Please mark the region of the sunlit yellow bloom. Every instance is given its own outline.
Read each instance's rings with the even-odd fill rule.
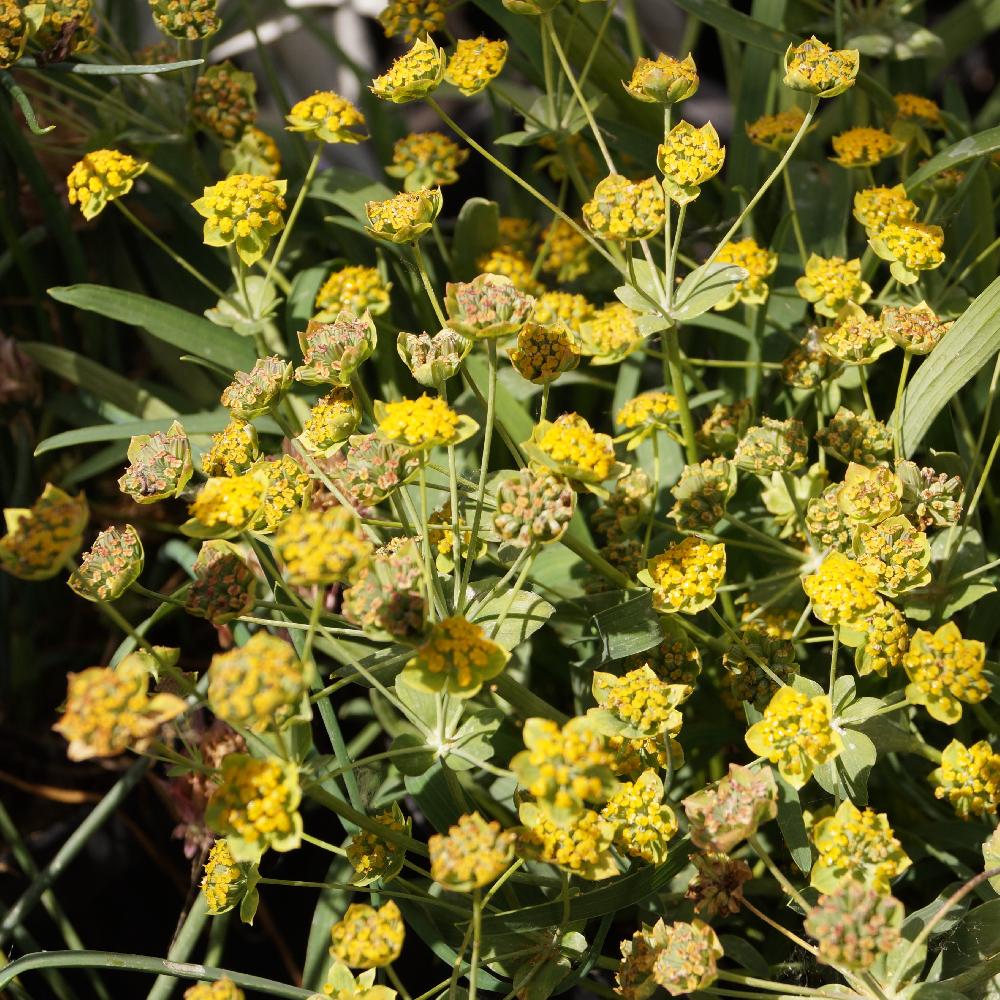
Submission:
[[[67,178],[69,204],[77,205],[85,218],[89,220],[97,216],[108,203],[124,196],[132,189],[136,178],[145,172],[149,165],[146,161],[136,159],[130,155],[111,149],[99,149],[87,154],[73,166]]]
[[[881,465],[869,468],[852,462],[845,473],[844,484],[838,494],[838,503],[846,515],[855,523],[876,524],[900,512],[904,486],[898,475],[885,465]]]
[[[89,519],[89,507],[82,492],[75,497],[48,483],[43,492],[31,508],[8,508],[4,510],[6,533],[0,541],[0,568],[17,577],[27,580],[42,580],[54,576],[66,566],[67,562],[81,547],[85,528]]]
[[[595,314],[594,306],[584,295],[560,290],[545,291],[536,301],[532,319],[540,323],[551,323],[560,321],[575,331],[579,331],[583,323]]]
[[[601,810],[601,816],[615,827],[614,845],[624,853],[652,864],[661,864],[667,859],[668,843],[678,830],[676,818],[672,809],[663,802],[663,783],[654,770],[646,770],[636,781],[622,783]]]
[[[796,280],[795,285],[800,296],[813,304],[819,315],[834,317],[849,301],[861,306],[872,296],[872,288],[861,278],[861,260],[856,258],[849,260],[835,256],[826,259],[813,253],[806,262],[805,275]]]
[[[330,322],[343,310],[359,316],[367,311],[372,317],[387,312],[390,305],[390,283],[384,281],[377,268],[360,265],[348,265],[330,274],[318,292],[315,304],[317,314],[314,318],[321,322]]]
[[[623,86],[630,95],[640,101],[670,105],[693,96],[699,85],[699,77],[691,53],[681,61],[661,52],[654,60],[643,57],[638,60],[628,83],[623,81]]]
[[[450,138],[439,132],[412,133],[400,139],[394,144],[392,163],[385,168],[388,175],[403,179],[405,189],[409,191],[455,183],[459,178],[457,168],[468,158],[469,152]]]
[[[482,628],[478,625],[458,616],[443,619],[434,625],[427,639],[406,664],[400,676],[404,682],[421,690],[436,692],[444,691],[455,697],[467,698],[477,694],[484,683],[501,673],[510,655],[495,642],[487,638]]]
[[[722,311],[733,307],[739,302],[756,305],[766,302],[769,294],[767,280],[775,271],[778,261],[778,254],[758,244],[754,238],[748,237],[735,241],[730,241],[723,245],[716,259],[719,264],[732,264],[748,271],[747,276],[735,284],[724,298],[715,305],[715,309]]]
[[[451,891],[466,892],[487,886],[496,880],[510,864],[513,858],[516,835],[513,831],[503,831],[497,821],[488,822],[478,812],[460,816],[456,824],[449,827],[447,834],[436,834],[428,839],[431,877],[434,881]]]
[[[368,222],[367,231],[375,237],[394,243],[413,243],[431,229],[442,208],[442,196],[439,188],[422,188],[414,191],[405,191],[383,201],[371,201],[366,203],[365,210]]]
[[[448,61],[445,77],[446,81],[458,88],[466,96],[472,96],[483,90],[502,70],[506,61],[508,52],[508,44],[505,40],[493,41],[481,36],[473,39],[459,39],[456,43],[455,49]]]
[[[563,373],[576,367],[579,362],[580,350],[575,338],[568,328],[561,323],[549,324],[530,322],[524,325],[518,334],[516,346],[509,353],[511,362],[520,375],[528,381],[539,385],[553,382]]]
[[[591,365],[607,365],[619,362],[642,346],[645,338],[639,327],[637,314],[623,303],[611,302],[596,310],[579,326],[583,353],[592,356]]]
[[[379,432],[383,437],[414,451],[426,451],[434,447],[453,445],[465,440],[478,429],[478,424],[469,417],[459,414],[438,396],[425,395],[415,400],[403,399],[386,403],[378,401],[374,410]]]
[[[905,145],[889,133],[880,129],[868,127],[855,127],[833,137],[831,141],[835,155],[829,158],[834,162],[846,168],[861,168],[875,166],[888,157],[896,155],[902,151]]]
[[[371,545],[361,537],[357,519],[351,511],[342,507],[333,507],[322,511],[313,509],[296,512],[286,519],[275,534],[274,545],[290,583],[305,585],[330,584],[335,582],[350,583],[370,555]]]
[[[285,193],[288,182],[258,175],[236,174],[204,189],[204,195],[193,203],[193,207],[205,220],[203,238],[206,245],[217,247],[234,245],[241,260],[249,267],[262,258],[272,238],[284,228]]]
[[[784,111],[771,115],[765,115],[746,125],[746,133],[752,143],[775,152],[784,150],[791,142],[804,123],[806,113],[796,105]]]
[[[705,609],[715,601],[717,589],[724,579],[726,568],[726,549],[723,543],[712,544],[693,536],[688,536],[678,543],[668,547],[664,552],[648,561],[646,569],[639,574],[640,581],[653,588],[653,605],[659,612],[692,614]]]
[[[638,181],[632,181],[619,174],[611,174],[599,182],[594,190],[592,198],[583,205],[583,213],[586,223],[595,234],[604,239],[616,241],[631,241],[645,239],[655,235],[663,226],[665,218],[665,205],[663,188],[655,176]]]
[[[519,808],[519,816],[524,826],[519,832],[518,853],[524,857],[538,859],[586,880],[595,881],[612,877],[621,873],[611,849],[615,828],[596,811],[588,808],[580,811],[563,823],[557,823],[534,802],[523,802]]]
[[[907,698],[911,703],[925,706],[931,717],[948,725],[957,722],[962,716],[962,703],[977,704],[989,696],[991,684],[984,675],[985,647],[982,641],[964,639],[957,625],[949,620],[933,633],[919,628],[913,635],[909,649],[903,659],[903,666],[910,681],[906,689]]]
[[[881,603],[877,591],[878,578],[857,563],[839,552],[833,551],[828,554],[815,572],[802,580],[803,589],[812,602],[813,612],[820,620],[834,626],[856,626]]]
[[[898,119],[910,123],[916,124],[926,128],[942,128],[943,126],[940,107],[931,99],[910,93],[898,93],[893,96]]]
[[[838,95],[854,85],[860,64],[860,56],[858,50],[834,50],[827,44],[813,36],[798,45],[790,45],[784,56],[785,84],[791,88],[822,98],[830,98]]]
[[[837,315],[834,323],[819,328],[819,341],[822,348],[827,354],[848,365],[868,365],[892,348],[892,342],[886,334],[880,322],[852,302],[844,306]]]
[[[424,98],[436,89],[444,78],[447,62],[446,53],[435,44],[432,39],[422,37],[417,40],[409,51],[395,60],[387,72],[373,79],[370,89],[377,97],[396,103],[405,103]]]
[[[967,747],[957,740],[952,740],[942,753],[941,765],[930,776],[936,798],[949,801],[958,816],[964,819],[995,813],[1000,805],[1000,754],[996,753],[985,739]]]
[[[357,143],[367,138],[363,130],[365,123],[364,115],[349,101],[332,91],[317,91],[311,97],[303,99],[294,104],[286,117],[288,131],[300,133],[306,137],[329,143]]]
[[[907,285],[917,282],[922,271],[936,269],[946,260],[943,251],[944,233],[941,227],[912,221],[899,220],[889,222],[869,239],[871,247],[879,257],[890,262],[890,273],[900,284]]]
[[[907,221],[915,219],[919,212],[918,206],[909,198],[903,185],[896,185],[892,187],[875,187],[863,189],[855,194],[853,214],[856,220],[863,226],[870,237],[881,229],[891,221]]]
[[[832,892],[849,879],[858,882],[881,894],[890,893],[890,881],[908,868],[911,863],[894,834],[886,815],[867,808],[861,811],[849,800],[841,803],[834,815],[818,820],[812,828],[812,838],[819,855],[811,871],[811,884],[823,892]]]
[[[522,446],[531,458],[561,475],[594,487],[612,478],[619,478],[626,470],[616,459],[613,442],[610,436],[594,431],[584,418],[574,413],[560,415],[554,422],[544,421],[535,427],[529,441]]]
[[[680,121],[667,133],[657,152],[657,166],[664,175],[663,188],[668,197],[677,204],[687,204],[699,196],[701,186],[720,172],[725,158],[725,147],[720,146],[718,135],[710,121],[699,129],[685,121]]]
[[[402,915],[396,903],[390,900],[377,909],[367,904],[351,904],[342,918],[331,929],[332,946],[329,953],[336,959],[352,967],[368,969],[383,967],[392,963],[399,957],[405,937],[405,927]]]

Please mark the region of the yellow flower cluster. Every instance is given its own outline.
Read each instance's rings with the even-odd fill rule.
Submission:
[[[889,337],[895,344],[911,354],[922,355],[929,353],[934,349],[951,326],[951,322],[942,321],[933,310],[924,303],[913,306],[884,307],[880,319],[881,325]]]
[[[360,317],[367,310],[372,316],[384,313],[390,306],[390,284],[385,282],[377,268],[360,265],[348,265],[330,274],[320,288],[315,301],[318,321],[330,322],[341,312],[346,311]]]
[[[456,43],[455,49],[448,61],[445,79],[460,90],[466,96],[473,96],[485,88],[502,70],[506,61],[508,52],[508,44],[505,40],[495,41],[480,36],[473,39],[459,39]]]
[[[941,227],[912,221],[899,220],[889,222],[870,239],[871,246],[880,257],[891,262],[889,271],[902,285],[912,284],[919,280],[920,272],[939,268],[946,258],[943,252],[944,233]]]
[[[848,466],[843,485],[838,494],[838,504],[852,521],[864,524],[876,524],[899,513],[904,486],[898,476],[887,465],[880,465],[870,468],[854,463]]]
[[[206,219],[203,238],[206,245],[219,247],[234,245],[241,259],[249,267],[262,258],[269,243],[284,227],[283,213],[287,207],[285,199],[286,182],[259,175],[235,174],[214,185],[205,188],[203,197],[192,203],[195,210]]]
[[[52,577],[63,569],[67,561],[80,549],[89,516],[89,508],[82,491],[76,498],[49,483],[31,508],[8,508],[4,510],[4,519],[7,532],[0,541],[0,568],[23,580],[40,580]]]
[[[843,363],[851,365],[869,364],[882,354],[891,349],[892,345],[880,323],[858,306],[849,304],[841,310],[833,324],[821,328],[819,334],[820,344],[825,352]]]
[[[820,620],[834,626],[857,624],[879,606],[880,600],[876,592],[879,581],[874,575],[840,552],[834,551],[828,554],[814,573],[805,577],[802,584],[805,592],[812,602],[813,612]]]
[[[455,183],[458,179],[457,168],[468,159],[469,151],[461,147],[449,137],[439,132],[412,133],[397,140],[393,147],[392,164],[385,168],[388,175],[404,179],[407,187],[428,187]]]
[[[300,100],[292,106],[287,117],[287,130],[327,143],[356,143],[366,138],[363,128],[365,123],[364,115],[349,101],[332,91],[317,91],[311,97]]]
[[[785,84],[793,89],[803,91],[817,97],[828,98],[838,95],[853,85],[859,69],[860,59],[858,50],[835,50],[817,38],[813,36],[798,45],[790,45],[785,56]]]
[[[806,264],[804,275],[796,280],[795,285],[799,295],[814,305],[817,314],[834,318],[842,308],[850,302],[861,305],[871,297],[872,289],[861,277],[861,261],[857,259],[847,260],[837,256],[824,258],[812,253]]]
[[[379,13],[378,18],[387,38],[402,35],[404,42],[408,43],[419,37],[442,29],[445,24],[445,10],[437,0],[390,0],[387,6]]]
[[[765,115],[746,125],[746,132],[751,142],[763,148],[775,151],[780,151],[788,146],[804,123],[805,113],[800,107],[794,106],[786,110],[772,115]]]
[[[303,425],[299,440],[308,452],[326,456],[335,450],[337,446],[357,430],[361,417],[360,405],[352,389],[348,386],[337,386],[315,403]]]
[[[405,103],[425,97],[438,87],[443,80],[447,62],[446,54],[430,38],[422,37],[417,39],[412,48],[394,61],[387,72],[373,79],[370,89],[377,97],[396,103]]]
[[[855,193],[853,213],[855,218],[866,230],[870,237],[882,229],[891,221],[907,221],[915,219],[919,212],[918,206],[909,198],[903,185],[896,185],[892,187],[872,187],[863,189]]]
[[[465,698],[476,694],[484,682],[498,675],[506,664],[507,654],[498,644],[487,638],[482,627],[461,617],[453,616],[436,623],[427,640],[417,650],[413,658],[408,661],[401,675],[403,681],[426,690],[437,691],[444,690],[456,697]]]
[[[405,852],[401,846],[389,841],[374,831],[363,829],[351,837],[346,848],[346,856],[354,871],[356,884],[367,884],[377,879],[387,880],[398,872],[402,865]],[[380,825],[405,835],[408,831],[398,806],[394,805],[393,810],[374,815],[374,821]]]
[[[831,141],[835,155],[830,159],[841,166],[849,168],[861,168],[875,166],[890,156],[896,155],[902,151],[905,145],[889,133],[881,129],[869,127],[855,127],[833,137]]]
[[[100,149],[87,154],[73,166],[67,178],[68,198],[71,205],[77,205],[85,218],[89,220],[97,216],[108,203],[124,196],[132,189],[136,178],[147,169],[148,163],[116,150]]]
[[[23,11],[19,0],[0,0],[0,69],[7,69],[18,60],[23,53],[33,26]]]
[[[386,438],[413,450],[425,450],[437,445],[454,443],[460,434],[460,417],[441,397],[424,395],[415,400],[402,400],[386,403],[378,427],[379,433]]]
[[[548,274],[553,274],[559,282],[570,282],[589,272],[589,257],[592,249],[583,234],[564,220],[557,218],[542,231],[542,271]],[[572,293],[556,292],[547,294],[559,295],[571,295]]]
[[[303,823],[297,809],[302,798],[297,767],[274,759],[260,760],[238,752],[226,756],[222,761],[218,784],[212,794],[206,810],[206,822],[213,830],[226,838],[233,857],[238,861],[257,861],[265,850],[288,851],[299,846]]]
[[[910,629],[902,612],[892,603],[883,600],[863,621],[861,630],[865,638],[857,652],[856,659],[859,676],[874,672],[886,677],[890,668],[900,667],[910,643]]]
[[[670,105],[693,96],[699,85],[699,78],[694,60],[690,54],[681,61],[662,52],[653,60],[641,56],[637,61],[629,82],[622,84],[632,97],[645,102]]]
[[[595,234],[604,239],[616,241],[632,241],[645,239],[655,235],[662,229],[665,219],[665,202],[663,189],[659,181],[653,177],[637,181],[633,181],[619,174],[612,174],[599,182],[594,190],[592,198],[583,205],[583,213],[586,223]]]
[[[213,656],[208,673],[208,705],[217,716],[233,724],[260,731],[279,723],[298,707],[306,688],[306,673],[290,643],[265,632],[258,632],[243,646]]]
[[[468,892],[492,884],[511,863],[517,835],[512,831],[504,831],[496,820],[488,822],[477,812],[460,816],[456,824],[449,827],[447,834],[434,835],[428,839],[431,878],[438,884],[453,891]]]
[[[205,900],[208,913],[212,915],[219,915],[232,908],[239,899],[246,884],[246,876],[233,857],[226,841],[221,839],[214,842],[204,867],[200,890]]]
[[[521,817],[526,823],[519,836],[519,847],[521,852],[583,878],[593,880],[617,874],[619,870],[610,851],[615,828],[595,810],[585,809],[576,814],[566,825],[559,825],[544,813],[525,804],[521,808]]]
[[[269,458],[262,464],[261,471],[267,478],[262,504],[263,531],[275,531],[293,512],[303,509],[312,494],[313,482],[310,476],[291,455],[282,455],[281,457]]]
[[[184,993],[184,1000],[245,1000],[245,994],[233,981],[227,978],[223,978],[210,983],[208,982],[199,983],[187,989]]]
[[[943,752],[940,767],[933,772],[930,779],[934,787],[935,798],[949,801],[957,815],[963,819],[995,813],[1000,805],[1000,754],[996,753],[985,739],[967,747],[957,740],[952,740]]]
[[[854,543],[855,554],[860,565],[877,576],[881,592],[895,596],[918,587],[926,586],[932,580],[929,569],[930,551],[925,533],[915,530],[905,516],[897,515],[873,525],[861,525],[856,532]]]
[[[222,431],[212,436],[212,444],[202,459],[203,470],[206,476],[236,477],[245,474],[259,457],[258,439],[254,426],[245,420],[233,419]]]
[[[843,742],[838,732],[832,728],[833,712],[828,695],[811,696],[788,685],[783,685],[772,697],[761,720],[748,729],[745,737],[747,745],[752,751],[776,765],[780,774],[795,788],[801,788],[809,779],[817,767],[837,757],[843,751]]]
[[[417,190],[402,192],[386,200],[367,202],[365,208],[369,232],[376,237],[395,243],[411,243],[430,230],[442,207],[441,191],[437,188],[422,188]]]
[[[383,967],[395,961],[401,952],[405,935],[405,927],[402,915],[396,903],[390,900],[377,909],[367,904],[351,904],[343,916],[331,929],[332,945],[330,949],[331,956],[351,967],[366,969]]]
[[[725,148],[720,146],[718,134],[710,121],[699,129],[685,121],[681,121],[666,134],[663,143],[658,146],[657,164],[664,177],[664,190],[671,199],[679,204],[686,204],[698,197],[702,185],[718,174],[722,168],[725,157]]]
[[[165,693],[149,696],[148,690],[151,672],[157,662],[151,654],[133,652],[115,668],[94,667],[68,675],[67,694],[63,714],[53,728],[68,741],[67,756],[74,761],[119,755],[128,749],[142,751],[151,743],[162,724],[180,715],[186,708],[184,699]]]
[[[536,322],[546,324],[560,321],[574,330],[578,330],[582,323],[594,315],[594,307],[584,295],[560,290],[550,290],[540,295],[535,303],[533,318]]]
[[[612,302],[593,312],[582,325],[580,331],[583,340],[585,352],[593,356],[593,365],[616,364],[642,345],[644,338],[637,324],[637,316],[630,308],[619,302]]]
[[[682,719],[677,707],[692,691],[686,685],[665,683],[657,678],[647,664],[620,677],[603,674],[595,674],[595,683],[598,678],[605,681],[598,693],[598,699],[601,706],[634,729],[646,735],[657,736],[665,733],[676,734],[681,727]]]
[[[639,578],[653,587],[653,605],[660,612],[693,614],[709,606],[715,599],[717,589],[724,579],[726,567],[726,549],[723,543],[712,544],[694,536],[688,536],[648,562],[647,569]]]
[[[164,34],[170,37],[190,41],[206,38],[216,33],[222,25],[217,12],[217,0],[150,0],[153,19],[158,29]]]
[[[260,477],[253,474],[231,477],[218,477],[208,479],[189,507],[192,520],[211,533],[236,533],[249,527],[260,514],[266,482]]]
[[[962,717],[962,704],[977,704],[989,696],[991,685],[983,673],[985,660],[985,646],[981,641],[964,639],[957,625],[949,621],[933,632],[919,629],[914,633],[908,650],[903,659],[903,665],[910,682],[905,692],[910,703],[923,705],[934,719],[950,725],[956,722]]]
[[[546,425],[536,439],[537,447],[551,462],[555,470],[568,476],[588,482],[601,483],[608,479],[615,473],[617,464],[612,441],[608,435],[595,432],[584,418],[574,413],[562,414],[555,422]]]
[[[818,820],[813,826],[812,837],[818,856],[811,873],[811,884],[823,892],[833,891],[847,880],[856,881],[881,894],[890,893],[890,881],[908,868],[911,863],[894,834],[886,815],[867,808],[860,810],[850,801],[844,801],[834,815]]]
[[[676,397],[670,393],[656,390],[643,393],[626,402],[619,410],[615,417],[615,424],[629,430],[647,426],[666,427],[670,419],[677,417],[678,409]]]
[[[648,769],[635,782],[622,782],[601,811],[601,816],[615,828],[614,845],[627,855],[641,859],[651,864],[659,864],[666,860],[669,840],[676,834],[678,827],[673,810],[663,802],[663,784],[654,771]]]
[[[533,276],[533,267],[531,261],[520,251],[498,247],[478,258],[476,262],[477,269],[484,274],[500,276],[508,279],[517,290],[529,294],[539,294],[542,290],[542,285]]]
[[[938,128],[942,127],[941,109],[934,101],[923,96],[910,93],[899,93],[893,96],[898,118],[904,121],[914,123],[931,128]]]
[[[350,582],[360,567],[370,555],[371,547],[360,535],[357,519],[351,511],[342,507],[333,507],[325,510],[308,510],[296,512],[286,519],[277,532],[274,540],[275,548],[285,568],[288,580],[295,584],[310,585]]]
[[[769,293],[767,278],[774,273],[778,262],[778,254],[760,246],[752,236],[735,241],[730,241],[723,245],[716,259],[718,263],[735,265],[742,268],[748,272],[747,276],[735,284],[726,297],[716,304],[715,308],[719,310],[730,308],[739,301],[749,304],[761,304],[767,301]]]
[[[576,340],[567,328],[560,324],[545,324],[529,322],[522,327],[518,335],[516,347],[511,350],[509,356],[514,367],[523,378],[535,384],[544,384],[554,381],[564,372],[576,367],[579,361],[580,353]]]

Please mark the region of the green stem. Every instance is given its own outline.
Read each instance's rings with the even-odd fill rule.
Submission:
[[[434,310],[436,318],[442,328],[447,325],[447,321],[439,303],[438,298],[431,283],[425,260],[418,241],[413,243],[413,251],[418,270],[423,287]]]
[[[180,930],[171,944],[167,958],[171,964],[187,962],[204,928],[207,918],[207,909],[204,895],[199,892],[195,898]],[[147,997],[147,1000],[168,1000],[173,992],[174,980],[171,976],[165,975],[157,978]]]
[[[820,98],[813,96],[804,118],[802,124],[775,168],[748,203],[727,232],[721,239],[703,266],[707,269],[717,258],[722,249],[739,230],[747,217],[770,187],[782,173],[797,147],[806,133],[818,108]]]
[[[616,270],[621,271],[620,267],[612,254],[583,227],[554,203],[499,160],[472,137],[448,115],[432,97],[426,97],[426,101],[445,123],[472,148],[506,176],[566,223],[583,238],[603,257],[614,266]]]
[[[425,468],[421,461],[418,474],[418,480],[422,527],[421,534],[421,550],[429,598],[429,618],[432,622],[445,608],[438,608],[436,599],[437,587],[437,570],[431,555],[430,544],[429,512],[428,507]]]
[[[868,385],[865,365],[859,365],[859,380],[867,411],[873,422],[877,420]]]
[[[278,265],[282,258],[292,231],[316,173],[322,155],[323,145],[319,144],[311,160],[302,184],[287,220],[274,253],[269,263],[265,278],[265,287],[274,280]]]
[[[93,836],[113,814],[150,767],[151,761],[142,757],[132,765],[73,832],[51,860],[37,875],[25,891],[9,910],[0,924],[0,949],[5,949],[13,931],[21,925],[43,896],[52,886]],[[4,978],[7,972],[19,963],[15,962],[0,972],[0,988],[13,977]],[[48,963],[43,963],[29,968],[42,968]]]
[[[661,467],[659,445],[659,431],[655,430],[651,437],[653,453],[653,488],[650,503],[650,509],[643,542],[643,559],[645,559],[648,555],[655,519],[656,511],[660,490]]]
[[[487,341],[488,359],[488,367],[487,406],[479,481],[477,488],[476,501],[470,535],[469,554],[463,567],[461,581],[461,599],[464,606],[478,543],[486,485],[489,473],[489,464],[496,412],[497,367],[498,369],[496,340],[490,337]]]
[[[490,638],[495,639],[513,607],[514,602],[523,587],[531,568],[535,553],[533,545],[529,550],[529,555],[509,595],[508,599],[502,612],[498,617],[491,630]]]
[[[903,418],[902,403],[912,357],[911,352],[905,351],[903,359],[895,399],[893,421],[893,434],[894,458],[898,461],[901,456],[901,438]]]
[[[227,293],[221,289],[160,238],[133,213],[124,204],[121,199],[116,199],[114,203],[118,209],[139,232],[167,255],[179,266],[211,292],[219,299],[229,304],[234,308],[239,309],[237,302]]]
[[[690,408],[682,370],[677,327],[673,325],[663,331],[662,335],[667,371],[678,406],[678,410],[684,441],[687,464],[698,464],[699,454],[694,423]]]
[[[804,270],[809,257],[802,231],[792,184],[790,176],[786,170],[782,175],[790,210],[792,224],[802,266]]]
[[[227,978],[239,987],[277,997],[306,1000],[314,995],[311,991],[260,977],[229,970],[196,964],[173,962],[168,959],[130,954],[88,950],[84,951],[46,951],[23,956],[0,970],[0,990],[4,989],[14,980],[30,971],[54,968],[96,968],[118,971],[144,972],[176,978],[212,982]]]
[[[474,890],[472,902],[472,951],[468,977],[469,988],[468,993],[468,1000],[476,1000],[478,985],[477,981],[481,947],[482,933],[481,927],[482,917],[481,890],[478,888]]]

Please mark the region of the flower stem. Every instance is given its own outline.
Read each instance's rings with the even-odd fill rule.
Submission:
[[[418,241],[413,243],[413,252],[422,284],[435,313],[437,320],[442,328],[447,325],[447,321],[442,310],[430,279],[423,254]]]
[[[895,400],[893,419],[893,433],[894,457],[897,461],[901,457],[902,439],[902,424],[903,420],[902,403],[912,357],[911,352],[905,351],[903,359]]]
[[[804,269],[809,257],[802,231],[792,184],[788,172],[784,171],[782,175],[790,210],[792,225],[803,269]]]
[[[669,375],[672,390],[677,402],[684,442],[687,464],[695,464],[700,461],[695,428],[685,385],[678,340],[678,330],[676,325],[672,325],[663,331],[662,338],[665,357],[665,376]]]
[[[314,178],[321,158],[323,146],[319,144],[311,160],[304,179],[280,237],[274,253],[269,263],[265,278],[265,286],[271,283],[274,278],[277,267],[282,258],[292,231]]]

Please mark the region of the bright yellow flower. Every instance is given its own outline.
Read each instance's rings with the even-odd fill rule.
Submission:
[[[311,97],[302,99],[292,106],[286,118],[288,131],[302,134],[307,138],[329,143],[357,143],[367,138],[363,130],[365,123],[364,115],[349,101],[332,91],[317,91]]]
[[[374,316],[387,312],[390,305],[390,283],[385,282],[377,268],[360,265],[349,265],[331,273],[318,292],[315,305],[317,311],[316,320],[322,322],[331,322],[343,310],[360,317],[365,311]]]
[[[377,97],[396,103],[406,103],[426,97],[438,87],[444,78],[447,62],[447,55],[430,38],[420,37],[410,50],[395,60],[387,72],[373,80],[370,89]]]
[[[530,439],[523,446],[530,457],[563,476],[596,487],[608,479],[620,477],[626,469],[616,459],[613,442],[609,435],[595,432],[584,418],[574,413],[560,415],[554,422],[544,421],[535,427]]]
[[[87,154],[73,166],[67,178],[68,198],[71,205],[77,205],[85,218],[89,220],[101,213],[108,203],[124,196],[132,189],[136,178],[145,172],[149,163],[112,149],[99,149]]]
[[[718,134],[710,121],[699,129],[685,121],[680,121],[667,133],[657,152],[657,166],[664,175],[663,188],[668,197],[678,204],[686,204],[699,197],[701,185],[717,175],[722,168],[725,157],[725,147],[720,146]]]
[[[805,112],[797,105],[786,110],[772,115],[765,115],[746,125],[746,133],[752,143],[775,152],[784,150],[791,142],[802,126],[805,119]]]
[[[950,620],[933,632],[917,629],[913,635],[909,649],[903,658],[903,665],[910,682],[906,689],[906,696],[911,703],[925,706],[932,718],[947,724],[954,724],[963,716],[962,704],[978,704],[990,695],[991,683],[984,675],[985,647],[982,641],[964,639],[957,625]]]
[[[391,964],[400,956],[405,936],[405,927],[402,915],[396,903],[390,900],[377,909],[367,904],[351,904],[342,918],[331,929],[332,945],[330,951],[331,956],[351,967],[368,969],[381,967]]]
[[[365,229],[373,236],[394,243],[413,243],[431,229],[441,210],[443,201],[440,188],[422,188],[417,190],[403,192],[383,201],[366,202],[365,209],[368,224]]]
[[[481,36],[473,39],[459,39],[447,65],[445,79],[460,90],[466,96],[472,96],[483,90],[502,70],[506,61],[508,52],[508,44],[505,40],[493,41]]]
[[[457,698],[468,698],[478,693],[484,683],[502,672],[510,655],[501,646],[487,637],[481,626],[456,616],[443,619],[435,624],[426,640],[406,664],[400,676],[403,682],[422,690],[436,693],[443,691]]]
[[[644,57],[638,59],[629,82],[622,84],[630,95],[640,101],[670,105],[693,96],[699,85],[699,77],[691,53],[681,61],[661,52],[654,61]]]
[[[457,823],[449,828],[447,834],[436,834],[428,839],[431,877],[438,884],[451,891],[466,892],[490,885],[505,871],[513,859],[516,834],[512,831],[504,831],[496,820],[488,822],[477,812],[459,817]]]
[[[834,162],[846,168],[865,168],[874,166],[891,156],[898,155],[906,145],[889,133],[881,129],[868,127],[855,127],[833,137],[831,141],[835,155],[829,158]]]
[[[386,403],[377,402],[375,415],[378,425],[378,432],[385,438],[413,451],[425,452],[434,447],[458,444],[476,432],[478,425],[471,418],[459,414],[438,396],[429,396],[425,394],[415,400],[403,399]]]
[[[242,261],[249,267],[262,258],[272,238],[284,228],[285,193],[288,182],[258,175],[236,174],[204,189],[204,195],[193,203],[193,207],[205,220],[203,238],[206,245],[217,247],[233,245]]]
[[[614,844],[621,852],[652,864],[661,864],[667,859],[669,842],[679,829],[673,810],[663,802],[663,783],[654,770],[646,770],[636,781],[622,783],[601,810],[601,816],[615,827]]]
[[[778,262],[778,254],[760,246],[751,236],[735,241],[730,241],[723,245],[716,259],[719,264],[731,264],[742,268],[748,272],[747,276],[735,284],[728,293],[714,308],[720,311],[728,309],[740,302],[748,304],[762,304],[767,301],[769,293],[767,278],[774,273]]]
[[[580,325],[583,352],[591,356],[591,365],[607,365],[617,363],[638,349],[643,343],[645,338],[638,325],[636,313],[621,302],[612,302],[594,311],[592,315]]]
[[[639,574],[640,581],[653,588],[653,605],[659,612],[667,614],[676,613],[693,614],[706,608],[714,602],[717,589],[724,579],[726,568],[726,549],[723,543],[712,544],[694,536],[688,536],[678,543],[670,546],[662,553],[648,561],[646,570]]]
[[[8,508],[3,511],[7,533],[0,541],[0,568],[18,578],[28,580],[39,580],[51,578],[64,569],[68,561],[81,547],[85,528],[89,519],[89,507],[82,492],[74,497],[49,483],[31,508]]]
[[[554,275],[559,282],[570,282],[589,272],[588,259],[592,251],[591,245],[580,231],[564,220],[557,218],[542,231],[542,245],[544,254],[541,267],[543,272]]]
[[[871,297],[872,289],[861,277],[861,259],[846,260],[840,257],[824,258],[812,253],[806,264],[805,275],[797,279],[795,283],[799,296],[814,304],[817,314],[834,318],[842,308],[850,302],[861,305]]]
[[[351,582],[359,569],[367,560],[371,551],[371,545],[361,537],[358,521],[352,511],[342,507],[333,507],[322,511],[314,509],[296,512],[286,519],[279,528],[274,539],[275,548],[291,583],[309,585]]]
[[[870,237],[886,226],[891,221],[907,221],[915,219],[919,212],[918,206],[909,198],[903,185],[896,185],[892,187],[875,187],[863,189],[855,194],[853,214],[856,220],[863,226]]]
[[[599,182],[594,190],[592,198],[583,205],[583,216],[590,229],[602,239],[627,242],[649,238],[655,235],[662,229],[665,219],[665,205],[663,188],[655,176],[634,182],[619,174],[611,174]]]
[[[944,233],[941,227],[912,221],[899,220],[890,222],[868,239],[871,247],[879,257],[890,262],[890,273],[900,284],[907,285],[917,282],[922,271],[936,269],[946,260],[943,251]]]
[[[528,381],[540,385],[553,382],[563,373],[576,367],[579,363],[580,351],[576,339],[562,323],[548,324],[529,322],[524,325],[518,334],[517,344],[509,353],[512,364],[519,374]]]
[[[854,85],[860,63],[858,50],[834,50],[827,44],[813,36],[798,45],[790,45],[784,57],[785,74],[784,81],[788,87],[822,98],[830,98],[838,95]]]
[[[386,174],[403,179],[407,191],[456,183],[459,177],[457,168],[468,158],[469,153],[449,137],[439,132],[410,133],[395,142],[393,149],[392,164],[386,167]]]
[[[960,818],[966,819],[995,813],[1000,805],[1000,754],[996,753],[985,739],[967,747],[957,740],[952,740],[943,752],[940,766],[930,776],[936,798],[949,801]]]
[[[881,603],[877,593],[878,579],[857,563],[839,552],[833,551],[828,554],[815,572],[802,580],[803,589],[812,602],[814,615],[831,626],[856,626]]]

